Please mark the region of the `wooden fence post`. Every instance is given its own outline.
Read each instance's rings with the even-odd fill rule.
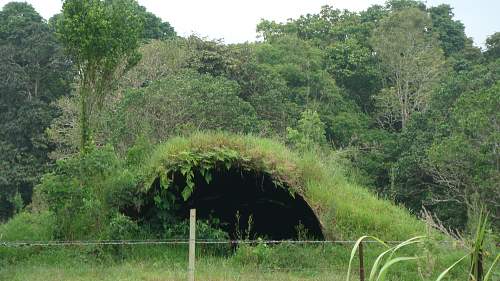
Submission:
[[[362,241],[359,245],[359,269],[360,281],[365,281],[364,263],[363,250],[363,243]]]
[[[480,249],[478,254],[477,267],[477,279],[478,281],[482,281],[484,277],[483,262],[483,253],[482,249]]]
[[[190,212],[190,226],[189,247],[189,254],[188,275],[188,281],[194,281],[195,279],[195,250],[196,228],[196,209],[191,209]]]

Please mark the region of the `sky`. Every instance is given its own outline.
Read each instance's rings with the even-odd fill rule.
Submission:
[[[295,18],[308,13],[318,13],[322,5],[330,5],[336,8],[354,11],[361,11],[374,4],[384,4],[385,0],[138,0],[139,3],[164,20],[169,22],[181,36],[187,36],[193,34],[211,39],[222,39],[227,43],[238,43],[256,40],[256,25],[262,19],[281,21],[285,21],[290,18]],[[444,3],[449,4],[454,8],[455,18],[463,22],[467,36],[472,38],[477,46],[484,46],[486,37],[500,30],[500,17],[498,13],[500,9],[500,0],[426,0],[427,6],[434,6]],[[62,0],[23,0],[33,5],[42,16],[47,19],[61,10]],[[0,0],[1,7],[12,0]]]

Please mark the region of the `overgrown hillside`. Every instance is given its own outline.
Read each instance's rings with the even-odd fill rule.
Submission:
[[[429,235],[429,254],[438,255],[441,259],[419,263],[395,269],[391,274],[395,280],[412,280],[425,263],[441,269],[462,254],[461,248],[448,243],[441,245],[439,241],[451,239],[426,228],[424,223],[389,201],[376,198],[374,194],[348,177],[351,171],[347,161],[337,153],[321,151],[297,154],[276,141],[259,137],[218,133],[196,133],[188,137],[176,137],[156,147],[138,144],[128,151],[125,157],[119,156],[110,146],[99,148],[77,157],[58,161],[53,173],[46,174],[35,190],[35,199],[30,208],[0,227],[2,241],[120,241],[168,241],[172,239],[186,239],[188,231],[187,222],[189,208],[197,208],[199,214],[197,234],[200,240],[209,239],[311,239],[351,240],[368,233],[389,241],[402,240],[419,235]],[[153,245],[81,245],[69,246],[64,248],[10,247],[0,248],[4,271],[0,271],[0,276],[5,276],[20,266],[29,268],[36,264],[47,267],[48,271],[72,278],[73,271],[65,266],[86,268],[94,263],[85,260],[89,258],[111,263],[108,259],[120,258],[125,262],[162,263],[162,268],[152,269],[150,273],[132,270],[134,276],[153,274],[159,270],[167,270],[167,276],[184,273],[165,265],[165,260],[183,264],[186,248],[182,245]],[[224,266],[251,276],[243,264],[263,273],[250,278],[257,278],[269,270],[287,271],[304,270],[311,278],[319,272],[343,276],[352,244],[332,244],[305,246],[284,243],[280,245],[257,244],[255,248],[242,244],[234,253],[225,245],[200,245],[200,267],[229,262]],[[368,248],[365,259],[371,262],[381,248],[375,245]],[[266,275],[270,278],[294,278],[296,272],[289,275]],[[206,270],[207,276],[218,276],[219,270]],[[18,278],[27,278],[36,269],[31,269]],[[101,267],[102,278],[111,273]],[[405,253],[413,254],[420,249],[408,249]],[[314,223],[318,223],[321,229],[317,233]],[[320,262],[308,262],[308,260],[324,259]],[[454,274],[460,274],[463,269],[457,269]]]
[[[35,218],[46,219],[46,215],[36,215],[49,212],[56,220],[52,223],[44,222],[45,226],[40,235],[45,236],[45,240],[70,240],[95,239],[114,240],[126,237],[137,239],[142,238],[164,238],[169,229],[174,228],[175,221],[187,220],[187,213],[179,210],[195,204],[189,197],[205,189],[221,189],[225,184],[218,177],[229,177],[228,173],[236,174],[233,188],[237,194],[243,192],[240,187],[256,189],[269,188],[268,192],[261,195],[263,199],[286,200],[274,197],[274,192],[284,188],[292,197],[301,196],[318,218],[325,238],[332,239],[354,239],[368,232],[387,240],[398,240],[425,233],[424,224],[411,215],[403,208],[397,207],[388,201],[376,198],[368,189],[347,178],[349,168],[345,166],[346,160],[335,153],[308,153],[299,156],[275,141],[251,136],[234,135],[223,133],[197,133],[189,137],[176,137],[155,148],[135,146],[124,159],[116,154],[111,147],[97,149],[87,155],[58,162],[54,172],[46,175],[35,190],[35,200],[31,207]],[[3,240],[30,240],[30,232],[11,234],[10,225],[16,226],[15,220],[4,226]],[[239,212],[249,212],[244,221],[254,212],[265,211],[264,205],[257,205],[255,210],[240,207]],[[217,202],[203,206],[209,209],[217,209]],[[235,218],[237,210],[227,214],[218,214]],[[257,181],[256,185],[243,186],[250,180]],[[280,209],[276,208],[269,210],[268,217]],[[232,193],[227,195],[227,200],[235,200]],[[209,217],[217,222],[221,220],[217,217]],[[287,218],[283,217],[276,220],[274,224]],[[261,223],[255,217],[253,224]],[[230,234],[237,229],[228,229]],[[211,183],[219,181],[221,186]],[[233,202],[224,202],[227,206]]]
[[[39,183],[42,174],[51,171],[55,159],[66,158],[81,150],[82,142],[100,146],[109,144],[122,154],[140,138],[154,145],[177,135],[199,130],[219,130],[278,138],[303,149],[313,142],[332,150],[343,149],[365,179],[364,183],[378,195],[403,205],[417,215],[423,207],[438,216],[446,226],[466,231],[468,218],[477,213],[481,204],[487,207],[497,229],[499,183],[498,138],[498,33],[488,38],[484,51],[474,46],[464,32],[464,25],[454,18],[453,7],[446,5],[431,7],[414,0],[390,0],[384,6],[374,5],[361,12],[342,11],[326,5],[316,14],[310,14],[282,23],[263,20],[257,28],[264,41],[229,45],[192,36],[186,38],[178,37],[171,26],[131,0],[121,6],[99,1],[84,7],[67,0],[62,13],[45,22],[29,4],[9,3],[1,12],[0,50],[3,54],[1,92],[1,121],[0,219],[4,221],[31,203],[33,186]],[[83,34],[71,20],[80,9],[95,9],[103,21],[92,19],[84,24],[95,25]],[[110,37],[94,37],[91,30],[101,30],[101,34],[114,34],[124,40],[117,41]],[[102,24],[105,20],[116,21],[112,26]]]
[[[171,245],[163,242],[187,238],[189,208],[198,209],[198,238],[219,242],[199,248],[205,278],[219,280],[238,279],[238,271],[253,279],[314,279],[317,274],[322,281],[329,274],[344,279],[352,241],[363,235],[374,235],[385,241],[400,241],[423,234],[398,253],[408,255],[389,270],[392,280],[435,280],[442,270],[470,251],[449,277],[463,278],[467,262],[480,280],[482,262],[489,265],[497,253],[500,206],[500,124],[500,32],[489,35],[484,47],[475,46],[449,4],[431,6],[419,0],[393,0],[356,12],[323,6],[316,12],[282,22],[262,20],[257,24],[258,41],[234,44],[193,36],[179,37],[173,27],[134,0],[63,0],[60,12],[45,20],[28,2],[9,2],[0,10],[0,280],[38,280],[60,275],[62,280],[105,279],[116,273],[123,279],[161,280],[160,273],[174,280],[184,274],[185,245]],[[369,245],[366,250],[368,264],[374,261],[384,246]],[[102,243],[108,241],[156,241],[150,245]],[[69,241],[70,246],[60,245],[32,244],[36,241]],[[317,245],[294,244],[297,240],[320,241]],[[132,264],[130,276],[123,269],[127,261]],[[216,244],[239,240],[243,245]],[[264,269],[271,271],[263,276],[254,273]],[[282,241],[273,246],[263,240]],[[282,269],[308,272],[277,272]],[[84,272],[79,278],[78,264]]]

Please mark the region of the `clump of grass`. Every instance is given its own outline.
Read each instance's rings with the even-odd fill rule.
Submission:
[[[0,241],[48,241],[53,238],[55,223],[54,214],[48,211],[36,212],[26,212],[26,211],[17,215],[5,224],[0,224]]]

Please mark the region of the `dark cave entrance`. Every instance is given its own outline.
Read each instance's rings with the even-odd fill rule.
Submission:
[[[254,171],[247,171],[235,168],[227,169],[221,168],[211,170],[212,178],[209,184],[200,173],[195,172],[194,179],[195,186],[194,191],[187,201],[182,200],[180,191],[185,185],[185,178],[178,173],[174,174],[174,182],[168,192],[175,196],[179,205],[175,212],[175,216],[181,219],[188,219],[190,208],[195,208],[197,212],[197,220],[205,220],[211,218],[217,218],[220,222],[220,228],[229,234],[232,239],[253,239],[259,237],[274,240],[283,240],[305,238],[300,236],[315,239],[324,239],[320,223],[314,212],[301,195],[292,196],[286,188],[277,187],[268,174],[259,174]],[[154,184],[153,189],[161,188],[158,179]],[[248,237],[240,237],[243,232]]]

